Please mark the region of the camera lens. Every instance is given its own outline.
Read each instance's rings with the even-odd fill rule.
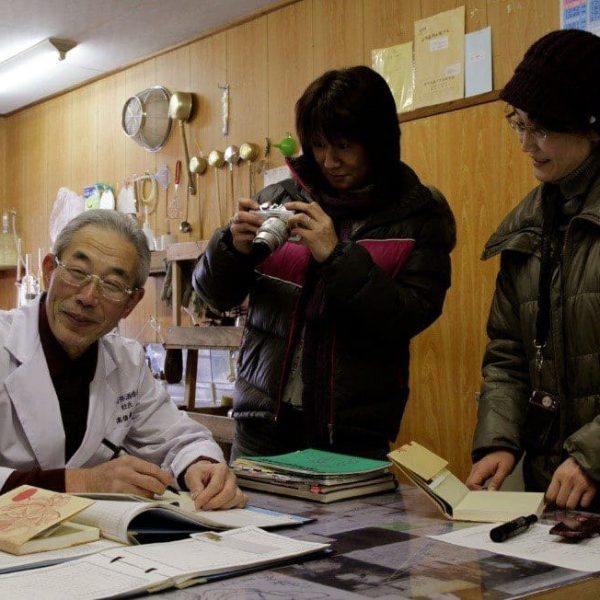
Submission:
[[[281,246],[289,237],[289,231],[287,226],[287,222],[276,216],[271,216],[264,221],[258,230],[253,242],[255,244],[262,244],[267,246],[271,252],[272,252]]]

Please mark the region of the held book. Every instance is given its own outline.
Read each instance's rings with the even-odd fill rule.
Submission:
[[[209,511],[195,511],[188,493],[174,495],[184,507],[173,505],[170,497],[164,501],[135,500],[127,499],[128,495],[110,494],[90,494],[97,501],[74,517],[75,522],[99,528],[103,537],[126,544],[141,544],[170,541],[183,538],[195,533],[209,529],[230,529],[251,526],[269,528],[299,525],[312,519],[251,507],[236,509]]]
[[[93,504],[93,500],[77,497],[67,494],[49,491],[31,486],[22,485],[0,496],[0,550],[17,555],[33,553],[68,547],[99,539],[99,529],[95,527],[76,523],[71,520],[81,511]]]
[[[410,480],[423,490],[448,519],[481,522],[501,522],[508,521],[523,515],[535,514],[540,517],[544,509],[544,493],[497,491],[471,491],[454,475],[447,468],[447,461],[413,441],[391,452],[388,456]]]
[[[72,597],[76,598],[103,599],[127,596],[147,592],[156,592],[173,587],[180,588],[279,564],[301,557],[322,553],[329,549],[329,544],[310,542],[284,537],[253,527],[246,527],[220,533],[208,532],[195,534],[187,539],[171,542],[116,548],[57,565],[36,569],[0,575],[0,587],[2,595],[13,600],[28,600],[42,589],[45,597],[56,598]]]

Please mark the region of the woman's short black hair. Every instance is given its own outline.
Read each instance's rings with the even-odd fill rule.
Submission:
[[[356,66],[348,68],[327,71],[310,84],[296,103],[296,128],[304,154],[310,162],[315,163],[311,145],[322,137],[331,142],[342,138],[354,142],[360,143],[366,150],[370,163],[370,170],[375,178],[387,172],[397,164],[400,159],[400,129],[395,102],[391,91],[386,82],[377,72],[366,66]]]

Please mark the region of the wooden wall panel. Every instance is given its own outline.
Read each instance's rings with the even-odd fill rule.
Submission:
[[[0,120],[0,205],[16,207],[18,229],[26,241],[26,251],[35,253],[41,242],[47,245],[47,221],[60,185],[81,193],[83,186],[100,180],[114,185],[117,192],[124,178],[166,165],[174,172],[175,161],[184,157],[177,123],[164,150],[153,155],[123,135],[120,126],[121,107],[128,97],[152,85],[162,84],[172,91],[192,91],[199,96],[198,110],[186,127],[191,155],[249,141],[264,147],[267,136],[276,141],[294,126],[294,102],[310,81],[327,69],[371,62],[370,50],[412,40],[414,20],[465,4],[467,32],[492,25],[495,88],[502,87],[531,41],[558,25],[558,3],[541,0],[465,0],[302,0],[146,61],[117,74]],[[411,397],[397,442],[418,439],[449,459],[456,474],[465,477],[469,468],[469,446],[475,419],[475,393],[479,386],[481,357],[486,344],[485,327],[498,261],[479,262],[482,246],[505,214],[534,183],[529,166],[504,120],[501,101],[402,123],[402,156],[426,182],[438,186],[446,195],[456,215],[459,240],[453,255],[453,282],[442,317],[412,343]],[[226,201],[228,173],[210,168],[198,181],[198,195],[190,197],[188,216],[194,230],[187,236],[177,231],[179,220],[171,221],[171,230],[182,241],[209,237],[214,229],[228,220],[233,209]],[[169,312],[160,301],[161,276],[148,281],[145,298],[123,326],[124,332],[143,341],[159,339],[148,322],[155,315],[163,327],[169,324]],[[229,137],[221,132],[221,84],[231,84]],[[0,272],[0,306],[11,306],[14,300],[13,273]],[[156,235],[166,232],[166,196],[160,191],[157,211],[149,219]],[[235,169],[236,195],[248,195],[247,164]],[[275,149],[266,166],[278,166],[284,161]],[[221,212],[216,201],[217,179],[221,189]],[[178,193],[185,199],[185,177]]]
[[[363,18],[363,0],[329,0],[325,1],[313,0],[313,25],[314,69],[315,76],[329,69],[345,67],[362,63],[364,54]]]
[[[488,0],[488,23],[492,28],[493,64],[493,72],[494,88],[499,89],[503,87],[513,73],[514,69],[531,43],[544,34],[560,26],[558,7],[558,3],[545,0],[531,0],[516,2],[512,0]]]
[[[227,37],[224,32],[194,43],[190,48],[191,74],[191,89],[195,90],[200,97],[198,114],[191,124],[191,143],[195,153],[201,151],[206,159],[211,150],[223,150],[225,146],[222,130],[222,118],[221,104],[222,90],[218,87],[227,83]],[[204,175],[197,177],[198,190],[196,215],[198,234],[197,238],[206,239],[219,226],[226,221],[225,204],[225,180],[223,171],[208,167]],[[219,178],[221,195],[220,204],[217,195],[217,178]]]
[[[268,79],[267,56],[267,17],[264,16],[227,31],[227,80],[230,86],[230,119],[229,136],[222,141],[225,146],[232,144],[238,147],[244,142],[254,142],[264,147],[264,139],[268,131]],[[249,183],[247,164],[240,162],[233,170],[226,168],[227,209],[225,216],[227,221],[237,209],[237,198],[247,197],[249,193],[248,187]],[[231,194],[231,180],[235,193]]]
[[[421,3],[410,0],[364,0],[364,14],[369,16],[364,21],[364,39],[365,49],[364,64],[371,65],[371,50],[388,47],[412,41],[414,37],[414,21],[422,18],[421,11]]]
[[[498,265],[497,259],[481,263],[480,256],[486,242],[508,211],[535,185],[529,162],[520,149],[516,138],[505,122],[503,102],[496,102],[462,110],[459,120],[454,112],[402,124],[402,153],[404,160],[413,166],[423,181],[434,185],[444,192],[456,217],[458,244],[452,255],[452,286],[448,294],[443,316],[432,327],[412,341],[411,396],[398,441],[417,439],[434,449],[444,453],[455,471],[464,475],[469,471],[469,451],[476,410],[475,395],[479,388],[481,359],[486,345],[485,328]]]
[[[310,2],[295,3],[267,15],[268,31],[268,136],[276,143],[288,132],[294,134],[295,126],[295,103],[316,74],[313,68],[314,57],[312,21],[312,6]],[[268,160],[267,168],[283,165],[283,156],[274,148]],[[264,139],[257,139],[260,143],[264,145]]]

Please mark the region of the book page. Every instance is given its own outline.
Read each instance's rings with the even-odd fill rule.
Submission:
[[[461,504],[464,499],[469,493],[468,488],[454,475],[446,469],[445,469],[429,483],[428,487],[436,494],[447,502],[452,508],[452,512],[451,516],[455,516],[456,507]]]
[[[415,473],[423,479],[429,481],[443,469],[448,465],[447,461],[416,442],[412,441],[389,453],[388,456],[393,462]]]
[[[169,582],[170,578],[158,571],[145,572],[122,561],[110,562],[105,559],[97,559],[103,555],[99,554],[58,565],[0,575],[0,587],[3,596],[12,600],[27,600],[42,597],[46,600],[62,600],[66,598],[92,599],[116,596],[120,594],[144,591],[149,587]]]
[[[227,531],[220,533],[210,532],[193,534],[188,538],[166,544],[151,544],[132,547],[125,549],[128,560],[132,557],[136,560],[143,560],[160,567],[161,572],[167,569],[178,569],[185,572],[186,576],[211,574],[234,571],[256,565],[264,564],[325,549],[330,545],[311,542],[307,542],[278,535],[253,527],[247,527]]]
[[[540,515],[544,506],[543,502],[544,494],[531,492],[491,491],[470,491],[455,509],[455,517],[469,516],[469,520],[476,520],[472,517],[479,515],[482,520],[504,521],[521,516],[532,514]]]
[[[116,547],[122,546],[117,542],[101,539],[96,541],[71,547],[25,555],[16,555],[0,551],[0,573],[11,572],[36,567],[46,566],[57,563],[63,562]]]
[[[310,520],[305,518],[267,510],[254,507],[249,507],[241,509],[233,509],[217,511],[196,511],[192,514],[198,516],[202,523],[208,527],[223,529],[229,529],[249,526],[262,527],[260,528],[277,527],[287,525],[295,525]]]
[[[148,505],[141,502],[98,500],[92,505],[71,519],[72,521],[92,526],[98,527],[104,537],[116,541],[126,544],[132,543],[128,535],[128,527],[131,520],[138,514],[146,509]]]

